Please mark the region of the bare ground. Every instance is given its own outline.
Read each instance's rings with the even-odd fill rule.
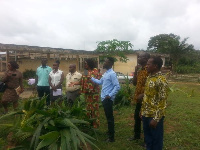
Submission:
[[[23,93],[21,94],[20,95],[21,98],[24,99],[31,97],[32,95],[36,94],[36,91],[35,91],[31,89],[25,89]]]

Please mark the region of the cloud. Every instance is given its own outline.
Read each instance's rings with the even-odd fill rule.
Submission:
[[[68,0],[69,1],[61,0],[11,0],[1,0],[0,3],[1,8],[0,13],[1,22],[0,27],[0,43],[4,43],[53,47],[76,49],[95,50],[98,41],[109,40],[114,39],[131,41],[134,46],[134,49],[146,49],[150,38],[152,36],[163,33],[173,33],[181,36],[182,38],[189,37],[190,44],[194,44],[195,48],[200,49],[200,36],[198,32],[200,23],[200,2],[197,0],[176,0],[172,1],[162,0],[128,0],[124,1],[116,0]]]

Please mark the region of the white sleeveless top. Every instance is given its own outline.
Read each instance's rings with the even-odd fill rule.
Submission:
[[[54,74],[52,70],[49,75],[51,78],[51,83],[55,86],[57,86],[61,79],[61,77],[62,73],[64,72],[58,69],[59,70],[55,73]],[[50,88],[51,90],[51,87]]]

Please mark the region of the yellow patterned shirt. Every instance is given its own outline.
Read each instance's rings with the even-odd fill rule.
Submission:
[[[137,98],[139,95],[144,93],[144,89],[146,80],[148,75],[146,68],[145,66],[145,68],[138,71],[137,74],[137,83],[134,95],[134,101],[138,102],[137,99]]]
[[[158,122],[165,114],[166,102],[168,94],[168,84],[166,79],[161,73],[161,72],[156,73],[158,74],[153,75],[149,75],[146,81],[145,87],[144,96],[141,109],[141,115],[145,117],[153,117],[154,120]]]

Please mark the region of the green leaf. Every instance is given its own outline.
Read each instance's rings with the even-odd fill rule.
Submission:
[[[34,143],[34,148],[35,150],[38,144],[39,138],[39,137],[41,133],[41,130],[45,123],[49,121],[48,120],[51,118],[49,117],[45,119],[42,123],[38,125],[37,129],[36,129],[31,141],[30,148],[31,149],[33,145],[34,142],[35,144]]]
[[[83,136],[80,131],[76,131],[76,132],[78,136],[81,141],[86,147],[87,149],[87,143],[86,145],[85,138],[87,138]]]
[[[59,150],[57,142],[56,141],[54,142],[49,146],[48,150]],[[66,150],[66,149],[65,148],[65,150]]]
[[[65,118],[62,122],[63,124],[69,127],[73,128],[78,129],[69,119]]]
[[[75,129],[71,128],[70,127],[70,131],[73,144],[74,149],[77,150],[78,149],[77,145],[78,147],[78,143],[80,143],[80,140],[77,138]]]
[[[55,126],[54,120],[50,120],[49,123],[50,125]]]
[[[65,130],[67,129],[61,131],[65,137],[66,139],[67,150],[71,150],[71,143],[70,145],[71,137],[70,130]]]
[[[97,148],[98,149],[99,149],[95,144],[88,139],[86,138],[85,140],[90,144]]]
[[[82,135],[89,139],[93,140],[97,140],[96,139],[85,133],[80,131]]]
[[[44,135],[40,136],[40,139],[43,139],[39,144],[36,149],[37,150],[38,150],[51,144],[56,141],[58,141],[56,140],[60,137],[60,133],[56,131],[51,131],[53,132],[50,132]]]
[[[24,102],[24,110],[28,111],[30,109],[31,101],[32,100],[28,100]]]
[[[75,119],[70,119],[71,122],[77,124],[75,123],[85,124],[89,124],[89,122],[83,120]]]
[[[61,134],[57,131],[54,131],[50,132],[44,135],[40,136],[40,139],[48,139],[49,138],[50,139],[54,137],[57,137]]]
[[[63,131],[60,132],[61,136],[61,150],[65,150],[67,146],[66,139],[66,138]]]
[[[4,115],[0,117],[0,121],[2,119],[4,119],[11,116],[19,114],[25,114],[21,111],[16,111],[18,112],[11,112]]]

